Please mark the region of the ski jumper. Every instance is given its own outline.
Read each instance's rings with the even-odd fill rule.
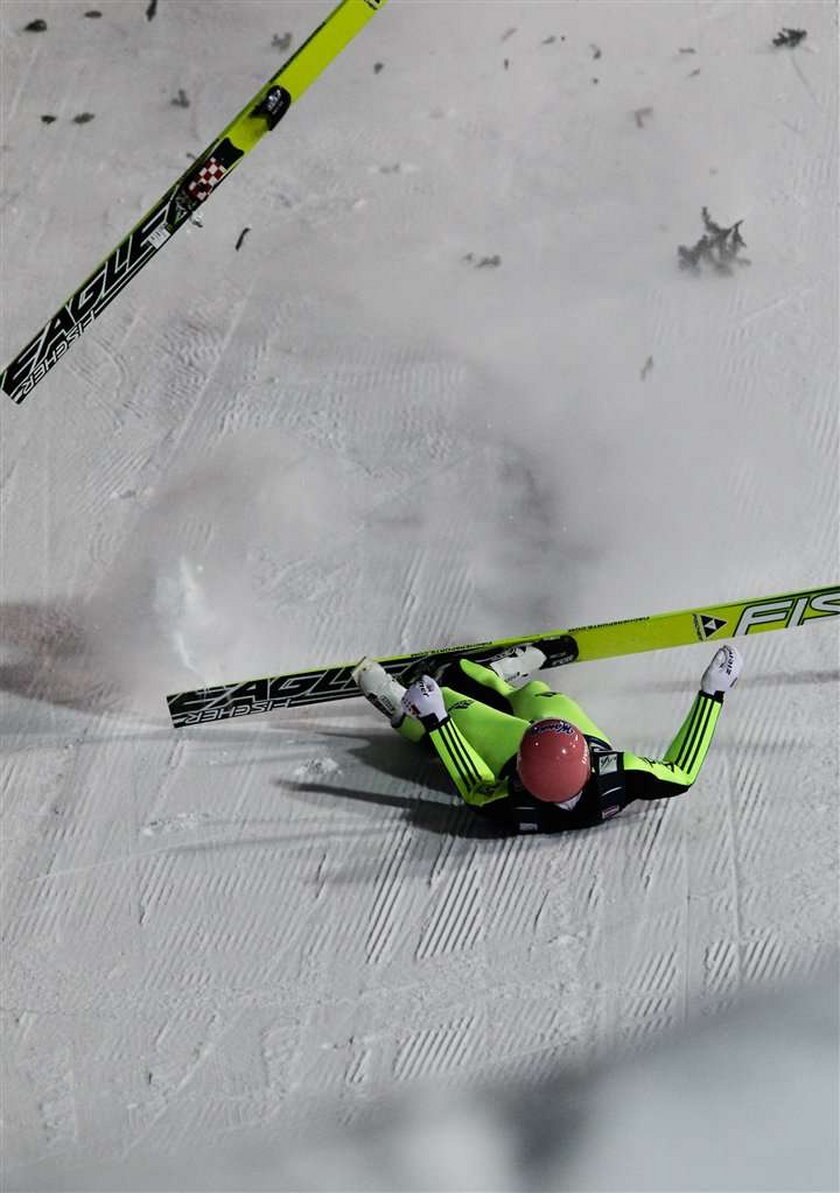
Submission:
[[[569,696],[551,691],[543,681],[533,680],[517,690],[488,668],[460,658],[455,679],[461,691],[445,685],[442,689],[448,719],[428,733],[417,719],[406,717],[396,730],[413,742],[427,738],[441,759],[464,802],[507,833],[539,832],[551,833],[594,826],[614,816],[633,801],[670,798],[688,790],[696,780],[711,743],[722,706],[722,696],[698,692],[681,727],[661,761],[617,750],[607,736]],[[525,789],[515,767],[519,744],[530,723],[548,717],[562,718],[577,726],[590,746],[591,775],[573,808],[538,800]]]

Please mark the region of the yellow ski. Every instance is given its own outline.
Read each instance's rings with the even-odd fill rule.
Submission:
[[[324,22],[253,98],[73,294],[0,375],[0,388],[17,404],[22,403],[35,386],[85,330],[242,160],[279,121],[295,102],[384,5],[387,0],[343,0]]]
[[[386,670],[406,680],[425,671],[446,682],[446,667],[462,656],[486,663],[516,646],[536,644],[546,656],[545,669],[568,664],[754,634],[815,623],[840,613],[840,584],[825,587],[626,620],[532,634],[514,638],[443,647],[407,655],[379,658]],[[174,728],[230,719],[285,708],[350,698],[361,694],[351,678],[354,662],[233,683],[170,695],[166,700]]]

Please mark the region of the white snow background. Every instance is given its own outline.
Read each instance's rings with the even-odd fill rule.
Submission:
[[[0,406],[2,445],[2,989],[2,1170],[5,1189],[527,1188],[833,1188],[837,1183],[838,645],[832,624],[746,641],[745,669],[696,788],[679,801],[633,808],[603,829],[567,838],[495,841],[478,836],[433,764],[396,738],[362,701],[173,733],[165,713],[166,692],[318,663],[630,616],[828,583],[838,579],[837,8],[833,2],[513,3],[392,0],[207,204],[46,378],[22,407]],[[329,2],[161,0],[151,21],[144,0],[93,1],[5,0],[0,9],[2,355],[9,360],[287,55],[271,39],[291,32],[295,49],[329,10]],[[680,723],[711,651],[699,646],[554,673],[621,745],[649,754],[663,749]],[[741,219],[750,263],[727,276],[678,270],[676,247],[699,239],[703,204],[721,224]],[[641,1053],[687,1028],[691,1039],[607,1076],[617,1055]],[[793,983],[786,1001],[722,1011],[779,983]],[[809,31],[794,51],[770,45],[783,24]]]

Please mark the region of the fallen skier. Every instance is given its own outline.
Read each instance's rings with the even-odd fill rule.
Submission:
[[[363,658],[352,675],[363,694],[405,739],[433,745],[463,799],[471,808],[507,833],[539,832],[550,833],[595,826],[617,814],[632,801],[671,798],[688,790],[696,780],[709,749],[725,696],[738,680],[743,660],[735,646],[720,646],[702,677],[700,688],[681,728],[660,761],[618,750],[572,698],[553,691],[543,682],[535,679],[516,689],[511,681],[524,679],[545,663],[545,655],[535,646],[522,647],[484,666],[463,658],[447,667],[444,686],[426,674],[406,688],[374,660]]]

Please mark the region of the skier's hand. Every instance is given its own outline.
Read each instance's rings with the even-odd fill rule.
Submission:
[[[701,690],[708,695],[724,694],[734,687],[740,675],[743,663],[743,657],[735,646],[725,645],[718,649],[703,675],[701,682]]]
[[[402,697],[402,707],[406,713],[419,719],[427,729],[436,727],[447,719],[447,714],[442,692],[437,682],[430,676],[424,675],[411,685]]]

